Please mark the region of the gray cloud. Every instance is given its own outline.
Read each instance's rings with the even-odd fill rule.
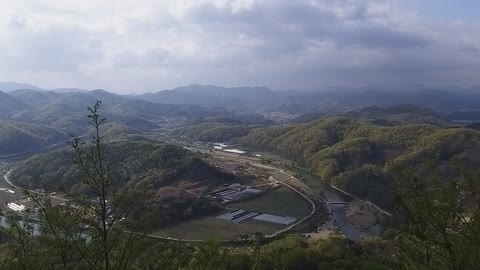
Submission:
[[[0,6],[0,16],[8,19],[0,22],[0,75],[0,80],[16,80],[36,83],[48,87],[74,86],[92,88],[100,87],[123,92],[162,89],[193,83],[232,85],[264,85],[276,88],[322,89],[332,86],[367,87],[399,87],[480,84],[474,73],[480,66],[479,54],[480,50],[479,25],[453,22],[433,22],[397,5],[391,0],[326,0],[322,1],[302,0],[207,0],[163,1],[161,5],[155,1],[138,2],[129,0],[115,1],[117,7],[112,9],[107,1],[86,0],[81,9],[58,2],[45,1],[40,5],[27,1],[17,6]]]

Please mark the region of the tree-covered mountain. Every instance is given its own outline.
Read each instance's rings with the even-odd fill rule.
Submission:
[[[178,104],[193,104],[205,106],[223,106],[227,107],[246,106],[251,106],[254,104],[274,104],[280,101],[280,97],[277,93],[266,87],[227,87],[207,85],[191,85],[168,90],[161,91],[154,93],[149,93],[137,96],[135,98],[156,102]]]
[[[201,154],[191,152],[181,147],[142,139],[138,137],[136,141],[129,138],[118,138],[105,144],[101,148],[103,153],[103,172],[108,175],[110,189],[125,190],[141,190],[144,197],[152,196],[150,209],[152,217],[149,226],[155,227],[175,221],[209,213],[218,210],[218,205],[214,202],[201,197],[206,192],[238,181],[234,175],[219,170],[203,160]],[[10,176],[10,180],[19,186],[29,189],[44,188],[47,192],[56,191],[65,192],[73,196],[85,196],[89,198],[97,198],[96,188],[87,181],[89,174],[79,164],[76,154],[73,150],[58,150],[45,154],[37,155],[23,162],[13,170]],[[136,214],[127,217],[127,222],[134,223]],[[107,127],[107,132],[120,127]],[[140,209],[132,212],[139,214]],[[105,138],[109,135],[104,133]]]
[[[0,121],[0,155],[6,155],[15,153],[33,151],[54,144],[65,142],[68,138],[67,134],[58,131],[50,127],[42,125],[24,123],[13,121]]]
[[[167,102],[157,103],[136,99],[130,97],[113,94],[103,90],[62,92],[42,91],[24,89],[6,93],[0,92],[0,118],[7,119],[13,119],[19,121],[51,125],[58,128],[75,129],[79,118],[84,118],[84,109],[98,100],[102,101],[105,114],[125,125],[128,118],[141,122],[142,120],[149,121],[154,125],[165,122],[170,118],[175,117],[179,120],[200,119],[207,117],[226,117],[237,118],[250,124],[266,123],[269,121],[260,115],[249,112],[239,112],[223,108],[220,103],[215,106],[203,107],[192,104],[171,104]]]
[[[14,82],[0,82],[0,91],[9,92],[21,89],[39,90],[37,91],[45,90],[41,88],[30,84]]]
[[[338,113],[359,109],[372,106],[389,107],[404,104],[416,105],[428,108],[438,112],[447,113],[458,111],[478,110],[480,107],[480,92],[476,89],[428,89],[408,90],[402,91],[376,90],[352,90],[324,91],[292,93],[287,96],[274,108],[269,108],[269,110],[291,114],[298,117],[305,114]]]
[[[25,103],[13,97],[8,94],[1,91],[0,92],[0,119],[4,118],[8,118],[14,112],[16,112],[30,108]]]
[[[153,93],[148,93],[131,97],[154,102],[180,104],[194,104],[204,106],[222,106],[228,108],[247,108],[252,111],[265,113],[276,112],[288,114],[297,117],[304,114],[337,113],[374,106],[388,107],[403,104],[410,104],[424,107],[441,112],[451,112],[463,110],[478,110],[480,106],[479,98],[480,93],[474,89],[423,89],[399,91],[379,90],[374,90],[306,91],[276,91],[263,87],[228,87],[205,85],[190,85],[169,90],[165,90]]]
[[[340,116],[366,121],[381,125],[417,124],[429,124],[443,126],[452,125],[446,115],[436,112],[429,108],[408,104],[401,104],[384,108],[383,107],[375,106],[368,107],[344,113],[338,114]]]
[[[171,135],[177,137],[183,138],[189,140],[205,142],[223,142],[228,141],[234,138],[241,137],[247,135],[250,129],[250,128],[244,125],[230,124],[226,124],[214,122],[206,122],[200,124],[183,127],[172,132]]]
[[[466,162],[473,168],[480,163],[480,158],[477,154],[480,150],[480,133],[475,130],[462,128],[447,128],[426,124],[417,124],[381,125],[349,117],[328,117],[304,124],[277,126],[273,127],[254,129],[247,135],[237,140],[240,144],[252,150],[273,152],[294,161],[306,167],[323,180],[361,197],[369,199],[390,208],[394,202],[391,193],[394,185],[392,173],[412,168],[416,173],[422,173],[428,170],[428,166],[434,166],[442,171],[443,177],[456,177],[453,171],[457,157]]]
[[[48,91],[41,91],[26,89],[20,89],[8,93],[0,92],[0,120],[14,121],[23,123],[44,125],[56,130],[60,133],[71,133],[82,135],[88,132],[87,126],[88,120],[85,116],[85,109],[98,100],[102,101],[103,114],[110,122],[140,131],[163,129],[170,126],[180,126],[185,124],[202,122],[206,119],[233,119],[237,121],[248,124],[261,124],[270,122],[259,114],[240,112],[226,109],[219,106],[205,107],[189,104],[181,104],[153,103],[148,101],[133,99],[129,97],[113,94],[103,90],[83,91],[62,91],[58,92]],[[23,143],[24,147],[17,147],[19,151],[23,149],[31,149],[36,145],[44,145],[34,137],[22,136],[23,141],[32,137],[32,141]],[[3,139],[7,141],[7,135],[16,135],[5,130]],[[10,138],[14,140],[19,138]]]
[[[109,166],[113,178],[113,182],[119,185],[140,186],[157,191],[157,196],[162,198],[183,196],[187,194],[201,194],[206,191],[223,184],[233,182],[234,176],[224,173],[203,161],[201,156],[180,147],[147,140],[128,141],[122,138],[117,138],[106,144],[106,158],[109,162]],[[39,188],[46,187],[51,190],[59,190],[62,186],[71,192],[77,192],[88,193],[88,189],[84,185],[81,180],[85,176],[78,165],[74,163],[76,155],[70,150],[62,150],[35,156],[25,161],[11,173],[12,181],[24,187],[32,188]],[[111,136],[112,128],[117,130],[122,127],[114,126],[106,129],[106,137]]]
[[[252,127],[256,126],[273,125],[272,119],[281,122],[299,116],[288,123],[303,123],[325,116],[343,116],[380,125],[391,125],[420,123],[447,126],[455,115],[461,118],[471,118],[475,116],[475,110],[467,114],[457,110],[480,108],[474,92],[422,91],[398,92],[392,93],[384,91],[359,91],[347,93],[324,92],[320,93],[293,91],[273,91],[267,88],[257,87],[242,87],[230,88],[224,87],[192,85],[171,90],[137,96],[124,96],[113,94],[103,90],[83,91],[76,90],[68,91],[40,91],[25,89],[15,90],[8,93],[0,92],[0,119],[45,125],[64,133],[84,134],[87,130],[84,109],[98,100],[102,100],[103,115],[111,121],[141,131],[162,130],[166,132],[186,125],[182,135],[194,140],[211,140],[228,139],[244,135],[246,128],[241,126]],[[163,98],[163,95],[174,95],[175,99]],[[440,113],[433,112],[430,108],[439,108]],[[393,105],[385,108],[379,106],[384,104]],[[426,105],[421,107],[413,104]]]
[[[288,122],[294,124],[307,123],[323,117],[330,117],[335,116],[346,117],[374,123],[381,125],[413,124],[418,123],[438,125],[442,125],[444,126],[451,125],[449,117],[446,115],[425,107],[409,104],[401,104],[388,107],[371,106],[339,113],[308,113],[297,117]]]

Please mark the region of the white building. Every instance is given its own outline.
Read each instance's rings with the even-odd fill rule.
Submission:
[[[17,212],[21,212],[25,210],[26,208],[26,206],[25,205],[21,205],[11,202],[12,203],[8,203],[7,206],[10,209]]]

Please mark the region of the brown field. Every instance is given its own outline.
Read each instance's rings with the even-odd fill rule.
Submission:
[[[173,224],[153,232],[153,235],[165,237],[170,237],[179,239],[198,240],[214,239],[215,240],[227,240],[236,239],[239,234],[247,234],[251,235],[257,232],[264,234],[270,234],[283,227],[283,226],[272,224],[251,219],[237,224],[226,220],[219,219],[215,218],[223,213],[219,212],[218,214]]]

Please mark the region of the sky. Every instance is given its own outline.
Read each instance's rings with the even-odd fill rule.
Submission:
[[[414,89],[428,87],[467,87],[480,84],[480,12],[480,1],[474,0],[199,0],[0,0],[0,81],[15,81],[34,84],[44,88],[71,87],[89,89],[100,88],[120,93],[136,93],[162,90],[195,83],[230,86],[265,86],[277,89],[319,90],[356,88],[395,89]]]

